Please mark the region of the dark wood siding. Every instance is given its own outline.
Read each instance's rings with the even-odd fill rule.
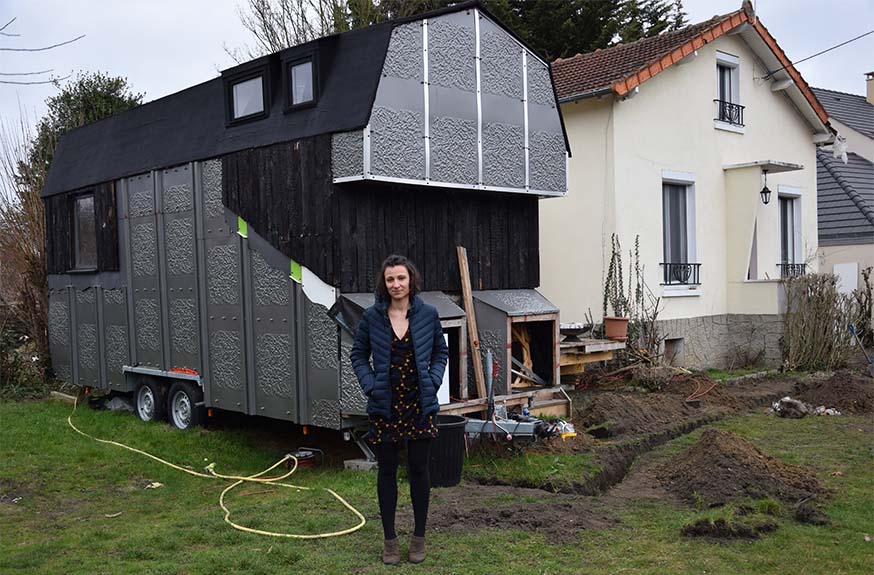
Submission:
[[[95,209],[97,254],[97,271],[119,271],[118,221],[114,182],[108,182],[91,188],[44,198],[46,229],[46,250],[47,272],[51,274],[65,273],[73,267],[73,198],[93,192]]]
[[[460,291],[456,245],[467,247],[473,289],[533,288],[539,285],[538,210],[537,197],[376,182],[331,183],[331,136],[318,137],[233,153],[222,157],[224,205],[245,219],[251,227],[274,246],[344,292],[368,292],[374,289],[374,275],[384,258],[393,252],[407,255],[419,266],[426,290]]]

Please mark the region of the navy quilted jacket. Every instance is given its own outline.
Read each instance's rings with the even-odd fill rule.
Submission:
[[[352,365],[367,400],[367,414],[391,418],[391,386],[389,377],[392,335],[392,329],[388,314],[388,302],[378,299],[376,303],[365,311],[359,323],[350,356]],[[448,358],[448,351],[436,308],[423,302],[418,296],[413,296],[408,314],[410,333],[414,349],[419,378],[420,402],[423,414],[436,413],[439,409],[437,391],[442,382]]]

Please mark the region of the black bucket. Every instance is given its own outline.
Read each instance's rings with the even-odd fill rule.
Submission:
[[[460,484],[465,454],[465,429],[467,418],[456,415],[436,415],[436,421],[439,433],[437,438],[431,442],[429,466],[431,487],[451,487]]]

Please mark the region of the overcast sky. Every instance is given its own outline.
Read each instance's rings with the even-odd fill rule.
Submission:
[[[145,93],[146,102],[173,93],[216,76],[220,70],[235,64],[222,47],[238,47],[252,40],[239,22],[238,9],[243,0],[3,0],[0,4],[0,25],[13,17],[18,18],[5,32],[17,33],[19,37],[0,37],[0,46],[27,48],[47,46],[85,33],[86,37],[75,43],[44,52],[0,52],[0,72],[7,73],[53,69],[55,75],[64,76],[80,70],[107,72],[112,75],[125,76],[136,91]],[[874,0],[756,0],[758,15],[791,60],[797,60],[874,29]],[[860,94],[866,93],[863,73],[874,70],[874,39],[872,35],[799,65],[798,69],[810,85]],[[17,86],[0,84],[0,113],[6,121],[18,118],[20,109],[24,109],[31,120],[45,112],[44,99],[57,92],[52,86]],[[684,0],[685,8],[692,23],[735,10],[740,6],[740,0]]]

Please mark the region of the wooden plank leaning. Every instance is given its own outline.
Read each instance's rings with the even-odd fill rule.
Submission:
[[[470,355],[472,359],[474,375],[478,396],[485,399],[487,395],[485,384],[481,353],[473,301],[466,248],[457,245],[457,251],[464,307],[467,316],[468,332],[472,352]]]

